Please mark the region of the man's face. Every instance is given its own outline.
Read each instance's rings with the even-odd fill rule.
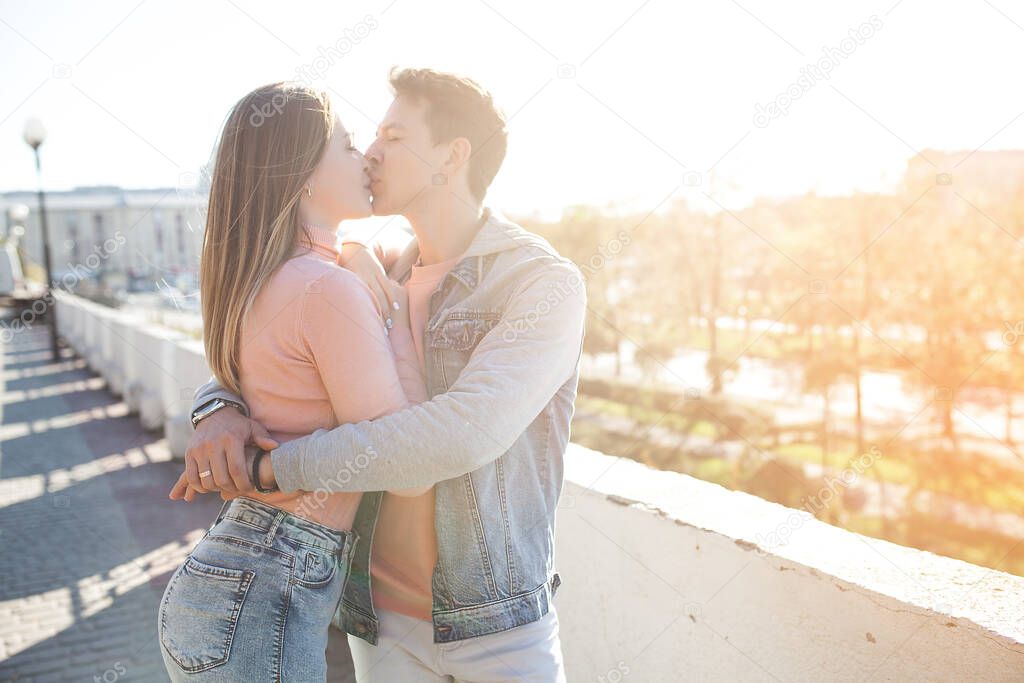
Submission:
[[[377,131],[377,137],[366,151],[373,196],[373,214],[378,215],[404,214],[414,201],[437,190],[435,178],[447,156],[447,145],[435,145],[425,119],[425,104],[405,97],[396,97],[389,107]]]

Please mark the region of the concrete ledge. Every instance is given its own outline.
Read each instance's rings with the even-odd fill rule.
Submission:
[[[613,457],[571,444],[566,455],[566,482],[558,513],[556,567],[564,579],[555,599],[570,680],[622,681],[737,680],[794,681],[935,680],[1024,680],[1024,578],[854,534],[820,522],[807,514],[677,473],[653,470],[631,460]],[[126,401],[150,427],[164,427],[172,451],[181,458],[191,430],[186,417],[193,391],[210,376],[200,344],[67,294],[58,294],[61,335],[113,385],[120,383]]]
[[[863,536],[822,523],[805,513],[677,473],[654,470],[631,460],[612,457],[572,444],[566,456],[566,484],[558,518],[557,565],[565,580],[555,603],[560,611],[566,655],[580,679],[661,681],[688,680],[1024,680],[1024,578]],[[786,543],[767,543],[787,528]]]
[[[92,368],[106,379],[112,391],[121,395],[129,409],[138,413],[141,422],[146,429],[165,429],[174,458],[183,458],[191,431],[187,416],[195,390],[211,376],[203,351],[202,343],[184,337],[175,331],[148,323],[132,316],[130,312],[112,309],[66,293],[55,293],[60,311],[58,317],[61,334],[78,353],[87,360]]]

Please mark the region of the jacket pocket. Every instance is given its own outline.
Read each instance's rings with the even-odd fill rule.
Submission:
[[[190,555],[170,580],[161,606],[159,636],[162,646],[184,672],[194,673],[210,669],[225,663],[228,659],[240,611],[255,574],[252,570],[227,569],[200,562]]]
[[[429,342],[434,363],[439,371],[446,390],[450,388],[455,382],[479,343],[501,320],[501,312],[459,310],[450,312],[432,331]]]
[[[501,319],[501,312],[488,311],[460,310],[450,312],[446,317],[433,331],[432,344],[437,349],[457,351],[471,351],[479,342]]]

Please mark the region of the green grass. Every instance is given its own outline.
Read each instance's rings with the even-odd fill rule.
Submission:
[[[875,460],[867,474],[873,478],[881,477],[885,482],[898,483],[911,483],[913,479],[913,470],[904,463],[883,452],[882,457]],[[780,445],[771,449],[775,453],[792,462],[797,462],[817,464],[821,464],[821,448],[819,444],[804,442],[794,442]],[[832,437],[831,441],[833,445],[838,441],[848,450],[839,451],[835,448],[829,452],[827,461],[829,465],[842,471],[855,456],[854,444]]]
[[[715,438],[717,434],[716,423],[706,420],[689,421],[675,414],[666,414],[658,410],[637,406],[632,406],[602,398],[580,395],[576,401],[577,407],[614,416],[627,417],[641,424],[648,425],[656,424],[667,429],[671,429],[680,433]]]
[[[723,458],[713,458],[700,460],[688,473],[697,478],[731,488],[734,488],[733,484],[735,477],[735,469],[729,461]]]

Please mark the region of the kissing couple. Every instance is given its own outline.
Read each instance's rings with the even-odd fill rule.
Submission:
[[[276,82],[242,97],[227,117],[216,151],[200,267],[204,344],[213,379],[197,391],[191,417],[196,428],[171,499],[189,501],[201,493],[218,492],[225,501],[216,519],[169,580],[159,607],[159,642],[172,681],[325,681],[325,652],[331,624],[347,633],[358,683],[566,681],[554,597],[561,580],[554,566],[555,523],[584,331],[586,297],[582,273],[545,240],[484,207],[484,198],[507,153],[506,119],[489,93],[469,78],[428,69],[392,69],[389,79],[394,96],[369,147],[361,153],[324,92],[301,84]],[[372,215],[407,218],[414,238],[357,239],[348,221]]]

